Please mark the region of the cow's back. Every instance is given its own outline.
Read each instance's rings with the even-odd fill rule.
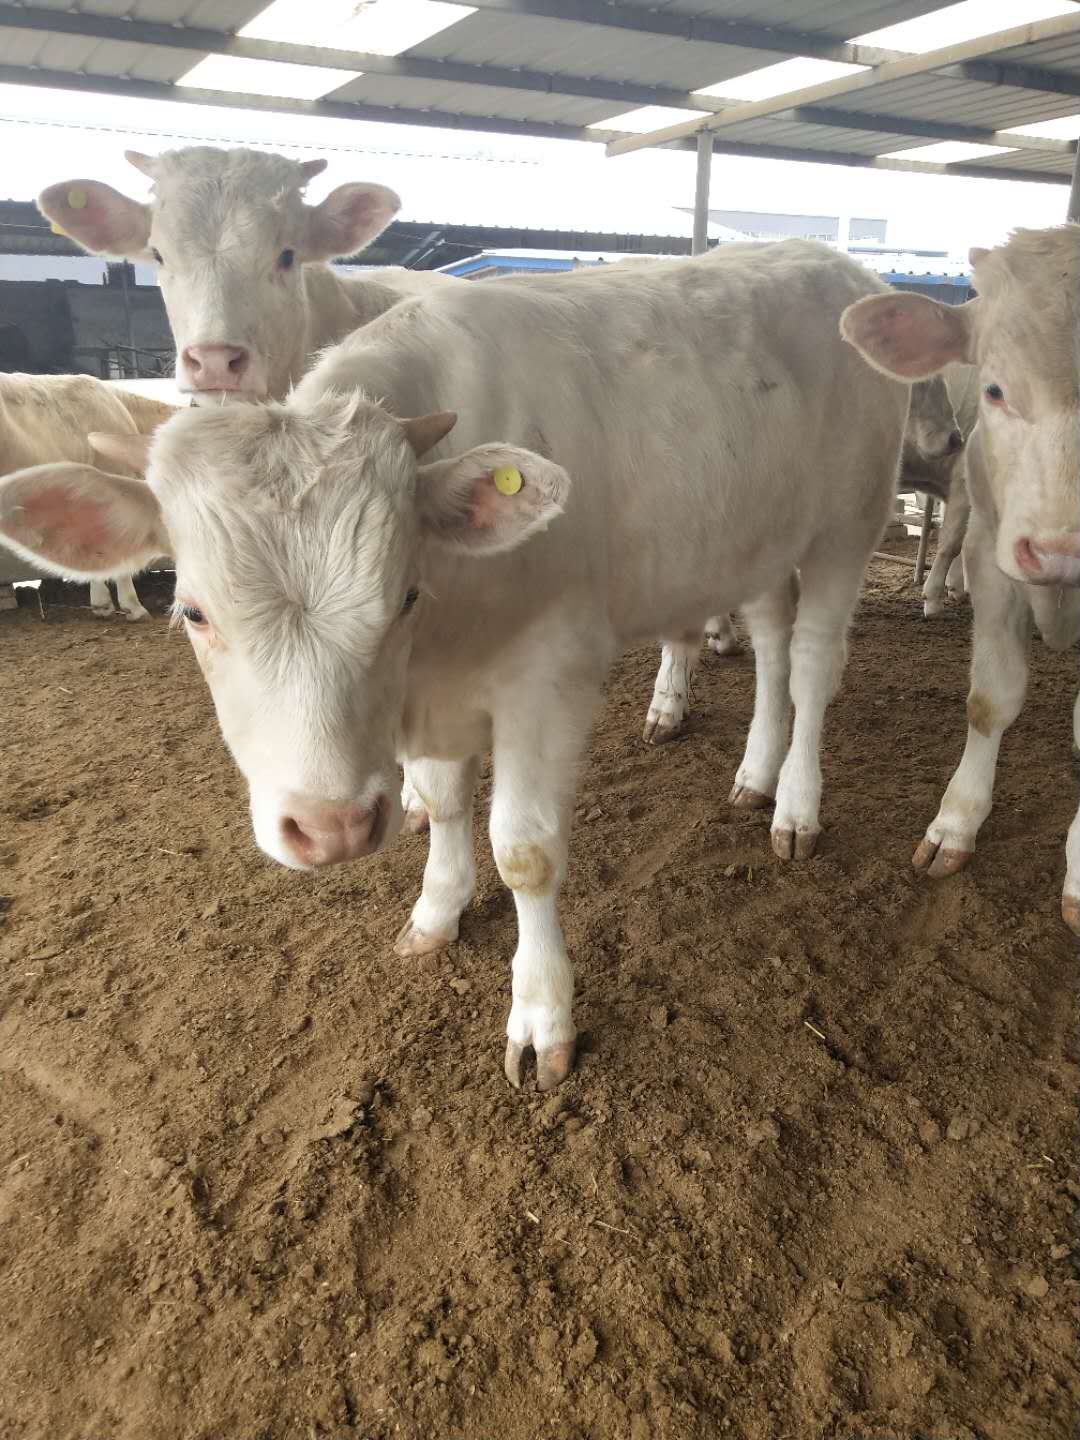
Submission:
[[[622,639],[655,632],[658,593],[669,596],[673,616],[686,608],[705,574],[714,575],[713,601],[728,609],[759,593],[798,563],[798,545],[832,522],[842,531],[846,515],[887,514],[907,407],[908,388],[875,372],[839,336],[839,317],[849,303],[887,288],[862,266],[820,245],[788,241],[770,246],[734,246],[698,259],[561,277],[510,276],[493,285],[451,287],[399,305],[332,351],[301,385],[301,394],[359,385],[402,416],[452,409],[460,421],[432,458],[498,439],[546,453],[569,471],[572,482],[565,518],[513,555],[476,561],[441,560],[440,592],[453,590],[467,608],[471,586],[488,631],[476,644],[499,643],[498,633],[532,622],[536,609],[602,608]],[[490,596],[504,592],[512,598],[528,592],[533,615],[512,604],[493,614]]]
[[[92,432],[132,433],[136,426],[119,398],[104,383],[86,375],[45,376],[3,373],[0,377],[0,473],[53,461],[93,462],[94,456],[87,437]]]

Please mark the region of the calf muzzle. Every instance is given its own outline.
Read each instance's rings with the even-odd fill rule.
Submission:
[[[319,867],[361,858],[378,850],[386,832],[389,810],[385,795],[366,808],[350,803],[327,802],[297,795],[287,797],[279,824],[281,842],[294,864],[304,868]]]
[[[1041,540],[1032,537],[1022,537],[1015,542],[1013,554],[1018,568],[1029,583],[1062,586],[1080,586],[1080,531]]]

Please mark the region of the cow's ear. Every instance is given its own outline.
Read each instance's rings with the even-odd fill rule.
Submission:
[[[318,206],[307,207],[307,227],[302,257],[308,261],[325,260],[348,257],[363,249],[383,231],[400,209],[401,201],[395,192],[386,187],[375,184],[352,183],[337,187]]]
[[[875,368],[891,377],[907,381],[926,379],[954,361],[974,362],[975,328],[979,302],[975,300],[961,306],[949,306],[914,293],[897,292],[867,297],[846,308],[840,322],[841,335]]]
[[[560,466],[528,450],[503,444],[487,444],[453,458],[418,466],[418,505],[423,526],[432,540],[450,548],[476,553],[494,553],[515,548],[562,513],[571,483],[568,474]]]
[[[64,463],[36,466],[0,478],[0,541],[53,573],[83,579],[106,579],[118,574],[133,573],[170,548],[156,496],[144,482],[107,473],[87,464]]]
[[[54,227],[90,252],[137,260],[146,256],[151,224],[150,206],[132,200],[104,183],[82,179],[74,179],[48,187],[37,199],[38,208]]]
[[[87,438],[91,449],[102,459],[127,467],[137,474],[145,474],[153,436],[136,433],[119,433],[91,432]]]

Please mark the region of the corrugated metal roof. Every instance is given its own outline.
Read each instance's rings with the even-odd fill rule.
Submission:
[[[267,0],[86,0],[73,11],[69,0],[35,0],[27,5],[0,4],[0,79],[10,82],[284,111],[595,140],[611,138],[603,123],[649,101],[672,104],[705,86],[722,94],[723,82],[795,55],[852,59],[854,52],[835,49],[858,35],[947,8],[949,0],[697,0],[491,0],[473,0],[478,8],[395,59],[376,62],[319,101],[194,91],[175,84],[209,53],[252,57],[255,46],[265,58],[335,67],[332,55],[304,48],[234,38],[266,6]],[[901,153],[918,163],[920,146],[951,137],[949,126],[986,134],[1080,112],[1080,31],[994,53],[992,66],[965,63],[881,83],[807,107],[728,124],[716,134],[717,149],[731,153],[836,158],[840,163],[874,164],[876,157]],[[964,174],[1027,174],[1034,179],[1068,178],[1072,153],[1052,145],[1044,149],[1005,149],[956,170]],[[634,87],[624,95],[612,86]]]

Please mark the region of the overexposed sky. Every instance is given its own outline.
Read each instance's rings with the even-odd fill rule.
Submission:
[[[308,192],[314,200],[346,180],[372,180],[391,185],[403,196],[403,220],[687,234],[690,222],[673,207],[693,204],[694,157],[688,153],[647,151],[608,160],[601,145],[249,112],[173,102],[121,99],[4,85],[0,87],[0,140],[5,158],[0,193],[12,199],[30,199],[48,183],[77,175],[100,179],[142,198],[149,183],[122,159],[125,147],[153,152],[184,143],[246,143],[328,157],[330,165]],[[996,244],[1016,224],[1042,226],[1064,219],[1067,187],[926,176],[718,156],[713,165],[711,207],[886,217],[890,244],[942,247],[960,255],[972,244]],[[865,37],[874,43],[921,51],[1007,26],[1080,9],[1072,0],[964,0],[941,13]],[[824,78],[796,60],[705,89],[746,99]],[[1080,134],[1080,101],[1062,97],[1051,132],[1064,138]],[[686,112],[652,111],[653,125],[664,125],[683,118]],[[626,128],[618,116],[603,126]]]

